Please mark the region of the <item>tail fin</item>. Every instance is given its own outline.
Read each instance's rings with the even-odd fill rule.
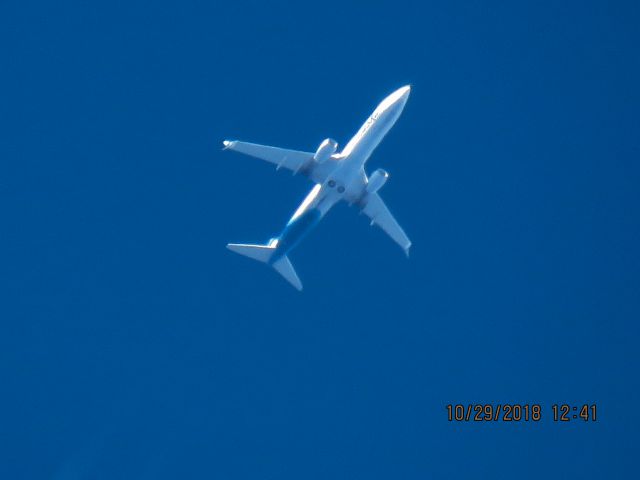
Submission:
[[[272,256],[276,249],[276,245],[227,244],[227,248],[230,250],[247,257],[265,263],[269,263]],[[293,286],[298,290],[302,290],[302,284],[287,256],[283,256],[272,263],[273,268],[280,274]]]

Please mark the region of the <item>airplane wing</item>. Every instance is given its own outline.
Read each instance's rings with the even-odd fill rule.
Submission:
[[[371,225],[376,224],[396,242],[400,245],[408,256],[411,242],[402,228],[394,218],[384,203],[381,197],[376,193],[366,196],[361,204],[363,213],[367,215],[371,220]]]
[[[313,162],[313,153],[299,151],[238,141],[232,141],[224,140],[224,149],[232,150],[267,161],[276,165],[278,169],[282,167],[289,169],[295,173],[304,172],[312,166]]]

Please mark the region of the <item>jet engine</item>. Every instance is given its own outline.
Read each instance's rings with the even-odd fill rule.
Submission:
[[[372,194],[376,193],[385,183],[390,175],[383,169],[378,169],[369,177],[366,189],[367,193]]]
[[[313,157],[315,162],[319,163],[323,163],[331,157],[336,151],[338,147],[338,143],[334,140],[330,138],[327,138],[321,143]]]

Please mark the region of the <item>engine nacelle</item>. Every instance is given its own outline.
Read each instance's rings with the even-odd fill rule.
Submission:
[[[378,169],[369,177],[366,189],[367,193],[371,194],[375,193],[384,185],[390,175],[383,169]]]
[[[338,147],[338,143],[334,140],[330,138],[327,138],[321,143],[313,157],[315,162],[322,163],[328,160],[336,151]]]

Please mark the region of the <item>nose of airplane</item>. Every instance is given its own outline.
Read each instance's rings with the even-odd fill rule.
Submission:
[[[410,94],[411,88],[410,84],[402,87],[397,90],[391,95],[395,98],[393,103],[398,104],[404,105],[408,99],[408,98]]]
[[[394,103],[404,106],[406,103],[410,94],[411,88],[410,84],[402,87],[396,91],[396,102],[394,102]]]
[[[383,111],[392,110],[396,112],[402,111],[410,93],[411,87],[408,85],[398,89],[392,93],[382,101],[378,108],[381,112]]]

